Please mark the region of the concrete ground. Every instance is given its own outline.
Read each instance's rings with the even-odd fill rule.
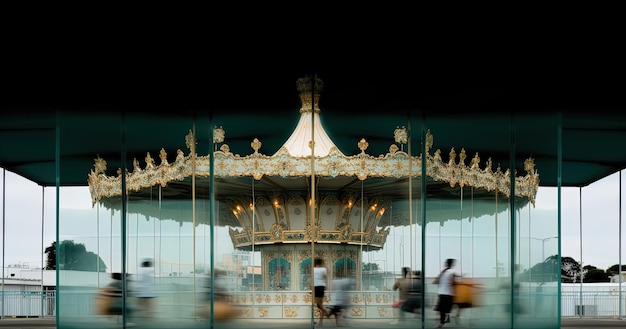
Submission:
[[[241,328],[270,329],[286,329],[311,328],[310,320],[286,320],[282,321],[248,320],[236,320],[227,322],[219,322],[214,324],[214,328],[237,329]],[[562,319],[562,329],[585,328],[626,328],[626,319],[608,318],[582,318],[568,317]],[[0,319],[0,328],[25,328],[56,329],[56,318],[19,318],[15,319],[11,318]],[[417,328],[416,323],[411,323],[406,326],[391,325],[388,320],[351,320],[346,328]],[[165,323],[161,322],[141,325],[137,324],[126,326],[129,328],[172,328],[171,324]],[[81,329],[92,328],[122,328],[121,323],[111,323],[106,326],[90,324],[86,323]],[[336,328],[335,323],[333,319],[326,319],[323,327],[314,326],[316,328]],[[465,325],[460,325],[448,324],[443,328],[471,328],[471,326]],[[437,324],[432,321],[426,321],[426,328],[434,328]],[[197,328],[209,328],[208,322],[198,323]],[[80,328],[78,326],[71,328]]]

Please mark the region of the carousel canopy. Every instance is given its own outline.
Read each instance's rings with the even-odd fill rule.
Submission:
[[[435,181],[448,183],[451,187],[466,186],[511,196],[511,175],[509,170],[503,171],[499,166],[495,169],[491,157],[482,163],[478,152],[469,160],[464,148],[458,154],[453,147],[449,152],[448,158],[443,160],[440,148],[431,153],[433,146],[433,137],[428,131],[422,144],[426,153],[415,156],[408,154],[402,150],[408,142],[408,132],[404,126],[395,128],[386,154],[373,156],[366,153],[369,144],[365,138],[358,140],[359,154],[346,157],[332,142],[320,121],[319,99],[323,86],[322,79],[306,76],[296,81],[302,104],[300,111],[301,117],[287,142],[272,157],[259,153],[262,143],[257,137],[250,143],[254,153],[244,156],[233,154],[225,140],[225,132],[221,126],[213,130],[213,142],[219,150],[205,156],[198,156],[196,135],[190,130],[185,139],[189,151],[187,155],[179,148],[174,162],[169,163],[166,150],[162,149],[159,154],[160,164],[148,153],[145,157],[145,165],[143,168],[137,159],[133,159],[133,168],[124,173],[118,168],[116,177],[107,176],[106,159],[96,158],[94,168],[89,175],[89,185],[93,203],[98,202],[102,198],[121,196],[123,186],[130,192],[138,192],[142,189],[158,185],[165,186],[171,182],[180,181],[193,175],[204,177],[212,175],[219,178],[253,177],[256,181],[266,177],[294,178],[325,177],[331,181],[341,176],[356,181],[370,178],[411,179],[415,177],[430,178]],[[525,176],[515,178],[515,196],[528,198],[533,204],[539,184],[539,176],[535,169],[534,159],[528,158],[524,164]],[[281,180],[285,185],[274,179],[275,189],[289,190],[289,180]],[[304,180],[299,180],[303,184],[296,188],[306,190],[308,183]],[[188,199],[191,192],[186,192],[176,198]],[[422,171],[422,162],[426,162],[426,172]],[[347,185],[343,185],[337,190],[344,190]]]
[[[246,156],[232,153],[222,125],[213,129],[213,141],[217,150],[207,155],[196,155],[196,137],[190,130],[185,138],[188,152],[179,149],[173,162],[168,161],[167,152],[162,148],[156,161],[149,152],[141,163],[134,158],[132,168],[125,175],[132,212],[180,221],[205,217],[201,211],[191,217],[191,189],[197,199],[209,199],[209,176],[214,174],[216,199],[223,203],[217,225],[242,228],[231,232],[231,237],[237,247],[249,247],[251,234],[260,235],[254,240],[258,243],[292,242],[299,243],[310,240],[308,225],[308,191],[312,174],[316,177],[315,186],[319,193],[319,238],[330,243],[364,243],[371,247],[382,247],[387,233],[384,227],[409,225],[411,220],[408,210],[409,193],[416,199],[428,195],[428,202],[435,205],[428,213],[428,222],[477,217],[508,209],[506,198],[510,196],[510,172],[499,167],[495,168],[491,159],[482,161],[478,153],[469,158],[464,148],[457,153],[453,147],[443,160],[440,148],[433,151],[433,136],[428,132],[425,137],[425,150],[426,172],[422,173],[422,155],[411,155],[403,151],[407,146],[408,134],[406,127],[396,127],[390,135],[386,153],[381,155],[366,154],[369,144],[365,138],[358,140],[359,153],[347,156],[336,147],[322,125],[319,104],[323,86],[321,78],[305,76],[296,81],[301,101],[300,118],[289,138],[277,152],[270,156],[259,153],[263,142],[256,138],[249,143],[254,152]],[[89,185],[94,203],[101,203],[112,209],[119,209],[122,190],[122,170],[116,169],[117,175],[107,175],[107,161],[98,157],[89,176]],[[535,169],[533,159],[529,157],[524,164],[525,175],[516,177],[516,206],[522,207],[528,202],[534,202],[539,182],[539,175]],[[152,210],[151,201],[157,194],[169,204]],[[459,205],[463,202],[472,202],[472,213],[459,213]],[[423,191],[420,182],[414,178],[426,179],[427,192]],[[392,215],[383,216],[393,206],[398,210]],[[253,223],[260,223],[253,233],[245,231],[253,227]],[[459,187],[469,188],[465,199]],[[498,206],[496,193],[505,197]],[[363,211],[366,223],[360,222]],[[215,161],[211,171],[211,156]],[[152,188],[165,187],[157,192]],[[171,214],[166,210],[171,206],[173,210]],[[197,176],[192,182],[190,176]]]

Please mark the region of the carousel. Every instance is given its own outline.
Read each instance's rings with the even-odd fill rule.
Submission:
[[[408,130],[400,123],[390,134],[388,153],[380,155],[367,154],[369,144],[366,138],[354,141],[361,153],[348,156],[337,147],[323,126],[319,103],[324,84],[319,78],[306,76],[296,82],[301,104],[300,117],[293,132],[276,153],[267,155],[260,152],[263,140],[250,140],[251,154],[243,155],[232,153],[228,144],[226,128],[218,125],[213,130],[212,142],[214,151],[204,156],[196,154],[196,137],[192,128],[185,137],[187,152],[176,150],[173,160],[163,148],[158,156],[159,164],[148,151],[143,167],[136,158],[131,169],[108,175],[105,159],[98,157],[88,178],[92,202],[117,211],[121,210],[120,198],[125,197],[131,205],[128,209],[146,216],[157,216],[184,223],[213,225],[228,228],[229,238],[235,250],[261,252],[261,290],[307,291],[311,289],[311,260],[318,256],[325,260],[331,277],[343,267],[359,280],[362,276],[363,252],[379,250],[388,243],[390,228],[434,222],[444,223],[459,218],[458,210],[446,205],[457,202],[463,187],[472,187],[472,216],[492,214],[507,208],[509,202],[502,202],[499,209],[492,206],[495,194],[503,200],[514,197],[516,207],[534,203],[539,184],[539,177],[531,157],[525,161],[525,176],[515,176],[514,196],[511,196],[511,171],[494,168],[491,158],[482,163],[478,153],[469,159],[464,148],[457,152],[453,147],[444,161],[440,148],[433,151],[434,138],[429,130],[425,135],[418,156],[407,152]],[[161,198],[181,201],[169,214],[167,208],[156,208],[145,201],[155,185],[163,188]],[[422,197],[438,204],[424,219],[417,208]],[[193,200],[212,200],[209,208],[196,209]],[[181,215],[180,208],[188,208],[188,213]]]

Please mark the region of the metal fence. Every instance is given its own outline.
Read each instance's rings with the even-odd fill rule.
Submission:
[[[562,292],[561,295],[562,317],[614,317],[622,317],[626,314],[625,310],[626,298],[626,292],[621,292],[621,306],[620,303],[620,293],[615,291],[585,291],[583,292]]]
[[[56,311],[55,307],[56,295],[56,291],[40,291],[42,290],[35,291],[29,290],[27,291],[4,291],[0,292],[0,309],[2,312],[1,316],[4,318],[21,317],[41,317],[56,316]]]

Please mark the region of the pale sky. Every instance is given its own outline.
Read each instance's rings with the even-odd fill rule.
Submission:
[[[613,265],[625,261],[620,254],[620,203],[619,172],[580,190],[576,188],[562,188],[562,205],[561,245],[563,257],[571,257],[585,265],[592,265],[604,270]],[[0,171],[0,182],[4,174],[6,195],[0,190],[3,201],[0,206],[4,220],[2,230],[2,242],[0,246],[5,266],[20,264],[30,267],[39,267],[44,261],[43,250],[56,240],[55,205],[55,188],[45,188],[44,222],[42,225],[42,188],[19,176],[7,171]],[[65,209],[91,209],[91,202],[87,187],[62,188],[65,203],[60,206]],[[540,187],[533,216],[540,216],[544,212],[552,214],[556,213],[556,188]],[[558,239],[547,239],[543,244],[546,251],[546,257],[557,248]],[[386,263],[374,254],[372,261],[376,261],[381,267]],[[582,209],[578,200],[582,195]],[[581,213],[583,233],[581,241]],[[539,247],[542,241],[536,241]],[[389,267],[396,266],[387,263]]]

